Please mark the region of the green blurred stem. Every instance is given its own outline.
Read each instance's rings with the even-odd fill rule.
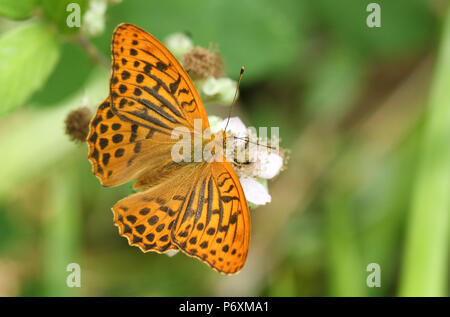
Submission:
[[[64,169],[59,169],[52,173],[49,186],[51,195],[47,205],[47,219],[44,230],[45,231],[44,284],[44,291],[46,296],[70,296],[77,295],[80,289],[78,288],[69,288],[66,282],[68,275],[72,272],[67,272],[67,266],[71,263],[78,263],[81,267],[81,278],[83,272],[83,267],[79,257],[79,246],[80,236],[81,214],[78,180],[76,173],[71,167],[66,165]],[[81,286],[83,286],[83,280],[81,279]]]
[[[406,239],[399,293],[400,296],[447,296],[448,271],[450,191],[450,53],[450,7],[446,17],[432,86],[424,133],[424,137],[420,152],[421,156],[412,199],[411,210]]]
[[[326,232],[328,264],[329,296],[366,296],[365,281],[365,266],[361,263],[361,259],[358,248],[353,215],[350,202],[348,195],[344,194],[339,191],[334,191],[326,200],[326,227],[325,225]]]
[[[89,40],[85,35],[81,34],[76,34],[78,35],[74,36],[74,41],[88,54],[91,59],[93,63],[96,63],[108,69],[109,69],[110,65],[108,61]]]

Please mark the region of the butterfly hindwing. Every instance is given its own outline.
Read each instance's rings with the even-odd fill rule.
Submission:
[[[238,272],[244,264],[247,256],[250,236],[250,223],[248,207],[240,184],[237,176],[228,162],[214,162],[207,165],[204,171],[195,184],[186,199],[186,205],[180,212],[176,225],[172,231],[173,242],[184,252],[205,262],[218,271],[223,273],[230,274]]]
[[[183,202],[182,198],[189,192],[191,186],[187,179],[195,171],[184,171],[180,170],[180,174],[176,177],[170,179],[145,191],[133,194],[117,202],[112,209],[114,214],[114,223],[119,229],[119,234],[127,238],[130,245],[137,246],[144,252],[155,251],[161,253],[178,248],[173,243],[171,237],[171,233],[176,224],[177,216],[180,211],[183,207]]]
[[[113,208],[115,226],[119,226],[119,233],[128,239],[130,245],[137,246],[144,252],[153,251],[161,253],[170,250],[179,249],[190,256],[196,257],[221,273],[230,274],[238,272],[244,264],[247,256],[250,236],[250,225],[249,212],[242,189],[230,164],[226,162],[203,164],[191,169],[180,171],[179,175],[143,192],[137,193],[121,200]]]

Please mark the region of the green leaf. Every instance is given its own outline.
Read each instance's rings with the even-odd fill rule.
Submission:
[[[43,87],[33,95],[29,102],[33,104],[34,100],[39,107],[47,107],[56,105],[65,98],[73,93],[83,86],[91,71],[95,65],[91,63],[89,57],[81,47],[75,43],[71,42],[64,42],[61,46],[61,56],[54,70]]]
[[[363,0],[359,1],[349,0],[341,0],[337,6],[335,0],[317,0],[311,2],[314,6],[318,21],[327,28],[333,38],[337,39],[347,47],[357,50],[367,56],[379,56],[391,58],[403,54],[409,54],[413,51],[423,49],[434,39],[437,33],[436,26],[429,1],[423,0],[398,0],[394,1],[386,0]],[[366,21],[368,15],[367,8],[368,4],[374,2],[379,3],[381,10],[381,27],[371,28],[367,26]]]
[[[23,111],[16,112],[5,118],[0,118],[0,147],[1,151],[0,162],[0,199],[1,202],[23,183],[39,177],[46,176],[58,161],[63,160],[64,155],[71,155],[70,151],[77,147],[64,132],[64,120],[69,112],[81,106],[81,100],[86,97],[90,105],[100,104],[107,94],[109,89],[108,84],[109,73],[104,68],[96,68],[87,76],[85,84],[80,86],[77,92],[67,96],[64,100],[60,101],[55,105],[50,105],[44,109],[39,105],[31,106]],[[13,135],[5,131],[14,131]]]
[[[344,47],[334,47],[321,58],[321,62],[311,75],[307,83],[307,88],[305,92],[304,103],[306,110],[309,115],[317,115],[325,113],[332,113],[334,116],[343,115],[353,103],[364,83],[365,69],[364,61],[359,54]]]
[[[2,0],[0,3],[0,15],[12,19],[17,19],[17,20],[29,18],[32,14],[36,6],[36,0],[19,0],[21,1],[13,0]]]
[[[292,0],[281,0],[276,2],[269,0],[256,1],[252,0],[243,0],[238,3],[231,1],[221,1],[199,0],[187,1],[181,0],[161,1],[134,0],[136,1],[126,1],[108,8],[108,19],[105,33],[102,37],[94,40],[102,45],[101,49],[109,54],[112,31],[116,25],[122,22],[132,22],[162,40],[170,34],[177,32],[187,32],[192,35],[194,45],[199,45],[207,47],[212,43],[217,43],[219,51],[224,57],[227,71],[233,79],[237,79],[241,66],[245,65],[246,73],[243,85],[276,73],[280,73],[290,70],[294,62],[304,50],[305,29],[309,22],[308,15],[308,4],[302,1]]]
[[[60,52],[59,43],[55,35],[46,27],[37,23],[33,23],[12,30],[4,34],[0,39],[0,82],[0,96],[2,96],[0,104],[0,115],[12,110],[24,104],[35,91],[42,87],[54,68],[59,58]]]
[[[68,5],[72,3],[79,4],[80,8],[81,23],[83,23],[83,15],[87,7],[87,0],[80,0],[76,1],[70,0],[42,0],[42,9],[47,19],[56,25],[61,33],[68,34],[72,34],[77,32],[81,29],[77,27],[69,27],[67,24],[67,18],[74,11],[67,11]]]

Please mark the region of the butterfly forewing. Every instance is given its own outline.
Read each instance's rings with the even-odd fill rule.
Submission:
[[[121,119],[112,111],[109,97],[98,107],[97,113],[91,121],[90,128],[90,132],[87,139],[89,147],[89,153],[88,157],[92,164],[94,172],[104,186],[112,186],[124,183],[133,180],[146,171],[160,167],[162,162],[171,161],[170,150],[174,141],[164,134],[157,132],[152,129],[127,121]]]
[[[155,38],[138,27],[128,24],[121,24],[115,29],[112,46],[113,58],[113,71],[110,84],[110,92],[113,110],[121,117],[162,132],[170,133],[174,127],[179,126],[193,127],[193,119],[202,119],[205,127],[209,126],[205,110],[197,93],[189,77],[171,53]]]

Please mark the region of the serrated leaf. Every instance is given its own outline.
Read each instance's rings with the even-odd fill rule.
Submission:
[[[53,70],[59,58],[60,52],[59,42],[56,36],[50,29],[43,25],[38,23],[33,23],[12,30],[4,34],[0,39],[0,116],[24,104],[35,91],[42,87]]]

